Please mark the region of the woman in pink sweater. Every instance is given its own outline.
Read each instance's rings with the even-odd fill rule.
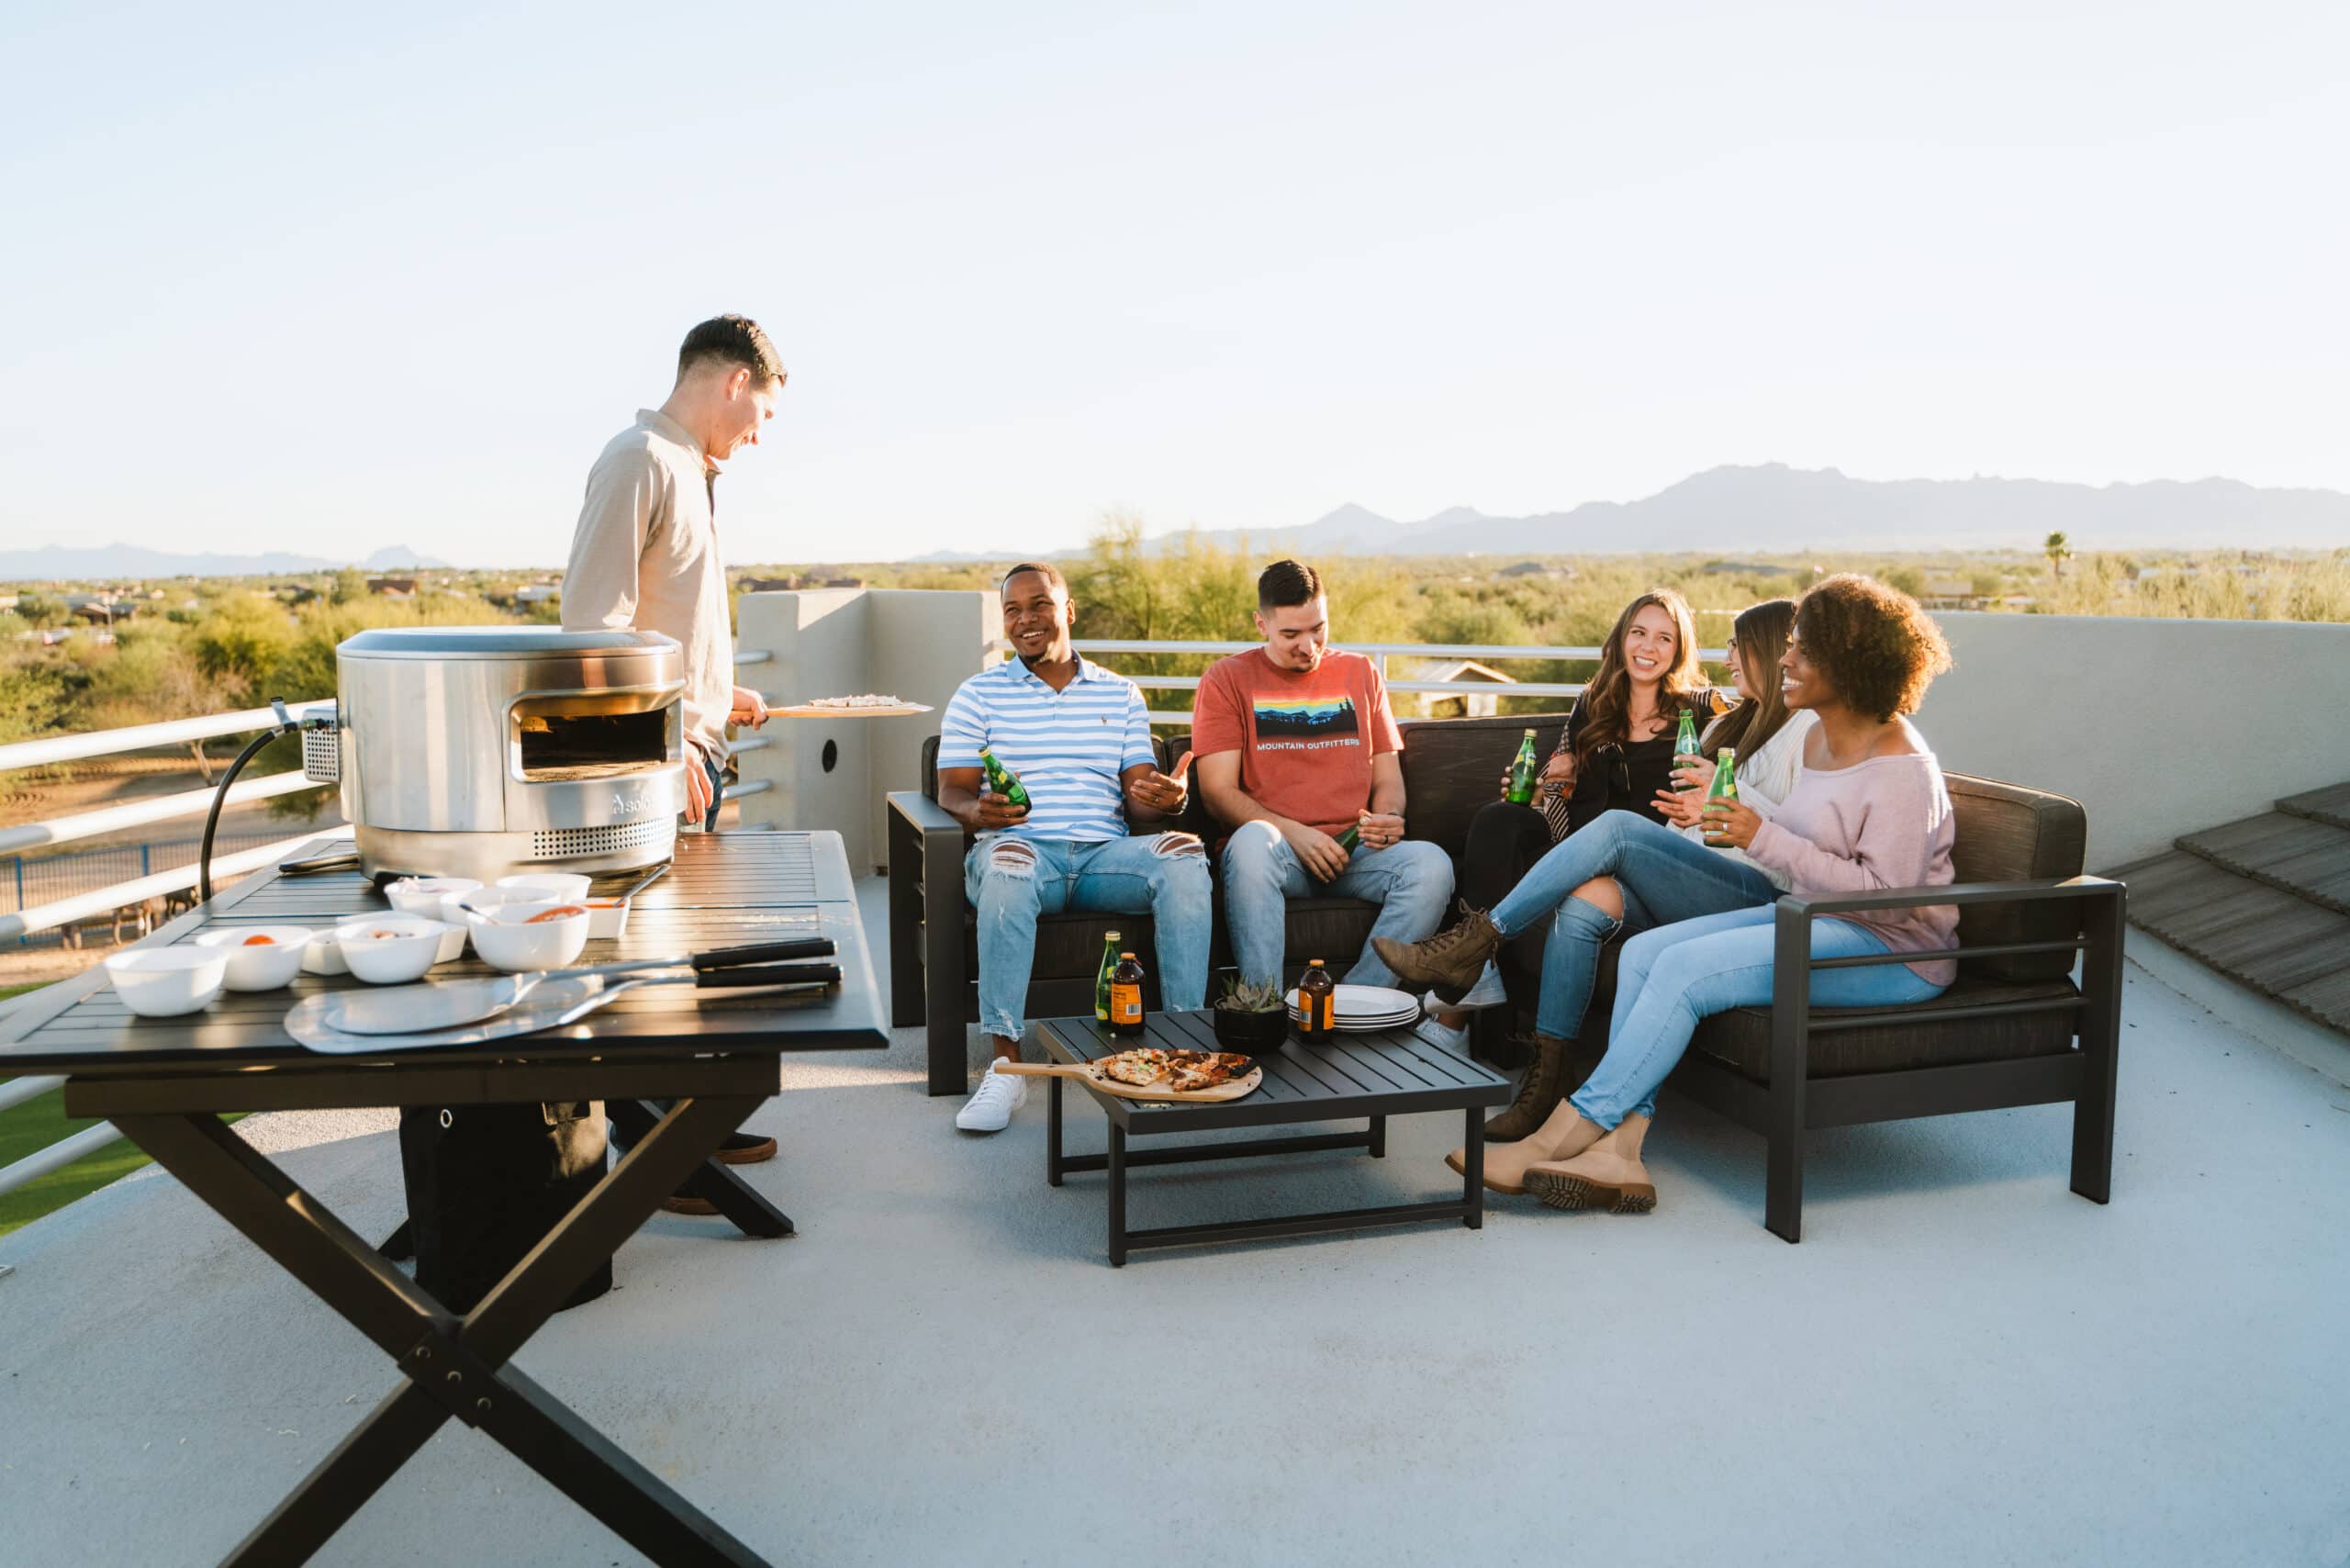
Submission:
[[[1802,599],[1782,670],[1785,704],[1815,713],[1796,783],[1768,822],[1742,804],[1707,808],[1715,836],[1768,870],[1785,875],[1796,897],[1949,884],[1952,880],[1953,812],[1936,758],[1907,719],[1950,656],[1939,629],[1908,597],[1861,576],[1828,577]],[[1525,1170],[1524,1187],[1552,1207],[1644,1212],[1655,1206],[1655,1188],[1639,1156],[1659,1089],[1706,1015],[1772,1001],[1774,909],[1765,905],[1658,926],[1629,938],[1620,955],[1609,1048],[1597,1069],[1530,1144],[1550,1152]],[[1812,926],[1812,952],[1818,958],[1933,951],[1953,946],[1957,908],[1937,905],[1819,918]],[[1814,970],[1810,995],[1817,1005],[1851,1008],[1909,1003],[1936,997],[1955,977],[1951,959]]]

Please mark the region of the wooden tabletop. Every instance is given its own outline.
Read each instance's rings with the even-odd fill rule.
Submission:
[[[527,1057],[542,1060],[689,1044],[700,1052],[885,1048],[888,1032],[839,834],[826,831],[679,834],[670,872],[635,897],[624,936],[588,943],[578,962],[584,966],[820,935],[835,942],[843,980],[821,991],[730,992],[667,985],[628,992],[576,1025],[482,1046],[386,1055],[386,1059],[463,1065]],[[377,1061],[370,1056],[320,1056],[294,1042],[279,1025],[292,1003],[319,991],[361,987],[354,978],[300,975],[289,988],[265,992],[227,991],[201,1013],[166,1019],[140,1018],[125,1010],[100,967],[33,995],[0,1025],[0,1077],[28,1070],[82,1074],[195,1067],[350,1067]],[[273,868],[249,877],[137,946],[185,944],[207,927],[292,923],[321,929],[388,911],[388,902],[359,871],[284,879]],[[469,955],[432,969],[433,980],[494,973]],[[598,892],[618,891],[642,873],[599,879]]]
[[[1208,1103],[1136,1102],[1088,1090],[1113,1120],[1132,1133],[1348,1119],[1505,1103],[1512,1096],[1513,1083],[1464,1055],[1437,1047],[1406,1029],[1340,1036],[1329,1045],[1307,1045],[1292,1036],[1278,1050],[1257,1058],[1264,1076],[1257,1092],[1240,1100]],[[1091,1015],[1043,1021],[1035,1027],[1047,1054],[1058,1062],[1081,1063],[1142,1045],[1167,1049],[1218,1050],[1211,1010],[1150,1014],[1142,1040],[1113,1035]]]

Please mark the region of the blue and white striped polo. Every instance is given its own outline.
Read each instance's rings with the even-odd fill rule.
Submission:
[[[1121,774],[1125,767],[1154,763],[1146,704],[1136,685],[1080,657],[1078,675],[1059,692],[1014,657],[967,679],[950,700],[943,716],[938,767],[981,767],[979,747],[988,745],[998,762],[1017,775],[1030,796],[1030,814],[1021,824],[1002,832],[1031,839],[1096,842],[1127,835]]]

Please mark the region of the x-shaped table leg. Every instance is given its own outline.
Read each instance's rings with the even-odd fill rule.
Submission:
[[[764,1561],[508,1362],[596,1265],[608,1259],[714,1147],[764,1100],[760,1094],[681,1100],[468,1316],[451,1314],[212,1114],[118,1114],[114,1124],[206,1203],[399,1363],[408,1381],[392,1392],[229,1557],[229,1563],[302,1562],[321,1546],[453,1416],[479,1428],[652,1560],[666,1563],[760,1565]]]
[[[787,1238],[795,1234],[791,1219],[723,1164],[713,1159],[705,1160],[681,1182],[678,1192],[707,1201],[746,1235],[764,1238]],[[621,1144],[632,1146],[647,1135],[662,1114],[656,1105],[640,1100],[614,1099],[606,1101],[607,1114]]]

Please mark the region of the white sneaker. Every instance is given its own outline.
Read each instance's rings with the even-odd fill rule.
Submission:
[[[1418,1023],[1414,1031],[1416,1037],[1438,1048],[1455,1054],[1466,1054],[1470,1047],[1470,1031],[1466,1028],[1450,1028],[1439,1022],[1434,1013],[1430,1013]]]
[[[1457,1005],[1460,1010],[1472,1011],[1504,1005],[1508,1002],[1508,995],[1496,966],[1489,960],[1477,982],[1462,998]]]
[[[956,1115],[956,1126],[962,1130],[989,1133],[1002,1131],[1014,1114],[1024,1103],[1027,1092],[1025,1077],[998,1072],[993,1062],[976,1091]]]
[[[1447,1002],[1432,990],[1423,994],[1423,1006],[1429,1013],[1476,1011],[1505,1004],[1509,999],[1505,986],[1496,968],[1489,961],[1478,980],[1458,1002]]]

